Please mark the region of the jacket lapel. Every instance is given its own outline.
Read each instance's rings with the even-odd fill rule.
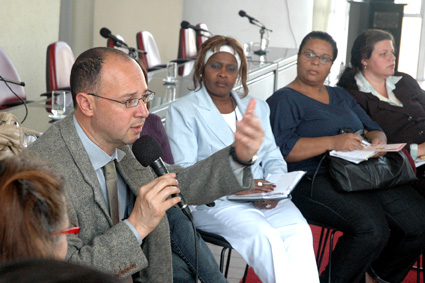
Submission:
[[[234,140],[232,131],[213,102],[211,98],[204,87],[196,93],[197,103],[198,105],[197,110],[200,118],[203,122],[202,124],[207,128],[209,128],[210,132],[220,141],[222,142],[223,147],[232,144]],[[240,104],[240,100],[233,92],[233,97],[234,97],[242,113],[244,113]]]
[[[95,202],[97,203],[105,215],[105,217],[109,219],[111,226],[112,224],[112,219],[110,218],[103,194],[100,187],[97,177],[90,160],[88,156],[78,135],[73,122],[73,113],[68,115],[60,125],[60,132],[65,143],[65,144],[69,151],[85,182],[91,187]],[[84,193],[89,193],[87,192],[81,192]]]

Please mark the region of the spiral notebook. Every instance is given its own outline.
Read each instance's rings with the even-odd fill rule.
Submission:
[[[244,202],[259,200],[277,200],[291,198],[291,193],[298,183],[306,173],[305,171],[294,171],[289,173],[279,174],[269,174],[266,179],[268,181],[277,185],[273,192],[263,193],[257,193],[241,195],[236,195],[234,194],[227,196],[228,200],[237,201],[246,201]]]

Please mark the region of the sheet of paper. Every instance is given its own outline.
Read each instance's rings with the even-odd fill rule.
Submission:
[[[375,151],[371,151],[355,150],[347,152],[338,151],[332,150],[329,154],[332,156],[344,159],[346,160],[357,164],[368,159],[369,158],[375,155],[376,153]]]
[[[417,157],[419,158],[416,158],[415,162],[415,166],[417,167],[421,166],[425,164],[425,159],[422,159],[421,157]]]
[[[346,160],[357,164],[368,159],[373,156],[378,152],[395,152],[399,151],[405,147],[406,143],[399,143],[397,144],[389,144],[373,146],[369,145],[362,145],[365,147],[361,150],[355,150],[346,152],[333,150],[329,152],[330,155],[336,157],[341,158]]]
[[[384,152],[390,152],[394,151],[394,152],[402,150],[405,147],[406,143],[399,143],[397,144],[387,144],[374,146],[368,145],[370,146],[364,146],[363,151],[367,151]]]
[[[295,187],[304,175],[307,172],[303,171],[294,171],[289,173],[281,174],[269,174],[266,179],[268,181],[274,183],[276,187],[273,192],[263,193],[257,193],[241,195],[237,195],[233,194],[228,196],[228,200],[243,201],[264,200],[281,199],[288,198],[290,194]]]

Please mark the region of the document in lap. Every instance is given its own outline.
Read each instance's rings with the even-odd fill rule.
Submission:
[[[278,200],[282,199],[291,198],[290,194],[304,175],[305,175],[306,171],[294,171],[289,173],[281,174],[269,174],[266,179],[268,181],[275,184],[276,186],[273,192],[261,193],[257,193],[241,195],[236,195],[234,194],[227,196],[228,200],[237,201],[244,201],[269,200]]]
[[[363,161],[365,161],[379,152],[392,152],[399,151],[405,147],[406,143],[400,143],[396,144],[387,144],[374,146],[368,145],[364,145],[363,150],[356,150],[345,152],[333,150],[329,152],[329,155],[332,156],[344,159],[353,163],[357,164]]]

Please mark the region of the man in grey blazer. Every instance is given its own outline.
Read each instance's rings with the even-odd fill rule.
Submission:
[[[69,115],[63,120],[54,124],[24,152],[32,157],[36,155],[52,164],[65,176],[67,183],[68,210],[70,222],[80,226],[80,234],[68,236],[67,260],[88,265],[124,278],[133,275],[140,278],[142,282],[172,282],[172,271],[169,229],[165,211],[180,201],[180,197],[169,197],[181,191],[188,204],[202,204],[211,202],[220,197],[239,190],[250,189],[254,186],[250,168],[239,165],[249,162],[260,148],[264,134],[261,124],[254,112],[255,102],[251,103],[235,134],[234,150],[235,154],[230,157],[230,147],[225,148],[212,156],[188,168],[169,166],[170,173],[158,178],[151,169],[141,166],[134,157],[129,146],[139,138],[145,119],[149,114],[145,104],[151,95],[147,88],[145,78],[138,64],[126,54],[115,49],[98,47],[84,52],[77,58],[71,73],[71,88],[74,104],[74,113]],[[115,159],[118,175],[120,219],[125,219],[114,225],[109,213],[102,166]]]

